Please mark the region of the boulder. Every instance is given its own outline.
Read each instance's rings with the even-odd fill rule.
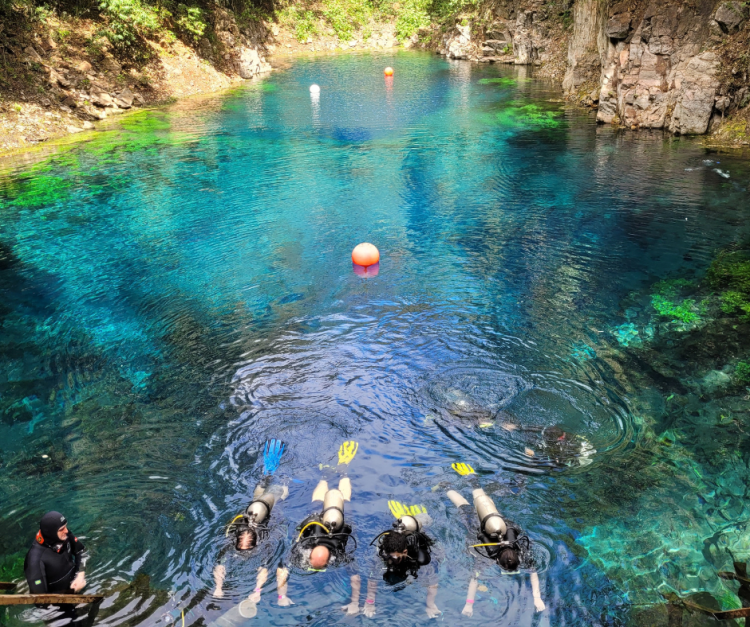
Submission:
[[[724,113],[729,107],[731,103],[731,99],[727,96],[716,96],[714,106],[717,111]]]
[[[78,133],[83,132],[84,129],[72,125],[68,125],[66,128],[67,131],[72,134],[74,133]]]
[[[606,33],[609,38],[617,40],[626,39],[631,29],[631,13],[623,13],[618,15],[613,15],[609,20],[606,27]]]
[[[718,58],[713,52],[705,52],[690,59],[686,67],[681,73],[676,95],[676,100],[668,130],[676,134],[704,134],[707,130],[710,119],[714,106],[718,81],[715,77],[719,62]]]
[[[241,48],[239,63],[239,74],[244,79],[249,79],[259,74],[271,71],[271,66],[260,57],[257,49],[246,47]]]
[[[444,36],[441,49],[442,53],[449,58],[454,59],[468,59],[471,52],[471,29],[470,25],[457,25],[454,29],[447,32]]]
[[[67,79],[53,69],[50,69],[48,78],[48,82],[50,86],[55,87],[58,85],[63,88],[66,89],[70,88],[71,84]]]
[[[71,95],[67,95],[69,96],[66,96],[62,103],[63,105],[68,107],[72,109],[77,108],[78,104],[77,100]]]
[[[43,64],[43,60],[36,50],[32,46],[28,46],[24,49],[24,53],[26,56],[26,60],[29,62]]]
[[[95,105],[99,107],[111,107],[114,103],[112,97],[104,91],[94,90],[92,89],[90,101]]]
[[[744,19],[744,11],[741,3],[733,0],[721,4],[717,9],[715,13],[714,18],[723,32],[728,33],[736,31]]]
[[[92,71],[92,67],[90,63],[86,61],[82,61],[76,66],[76,70],[81,73],[86,74],[90,73]]]
[[[123,109],[127,109],[131,108],[134,98],[134,94],[130,89],[126,87],[114,99],[114,103],[119,107]]]

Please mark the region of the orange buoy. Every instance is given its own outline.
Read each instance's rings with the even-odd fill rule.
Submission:
[[[373,245],[369,243],[361,243],[354,248],[352,252],[352,260],[354,264],[364,267],[367,267],[375,264],[379,262],[380,256],[378,249]]]
[[[394,72],[393,68],[389,66],[390,67],[386,67],[384,71],[385,76],[393,76]]]

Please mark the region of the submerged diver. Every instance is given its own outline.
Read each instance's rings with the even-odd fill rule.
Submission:
[[[509,422],[502,422],[501,427],[507,431],[512,432],[539,434],[540,439],[535,439],[537,447],[544,456],[549,458],[554,466],[559,467],[578,465],[585,466],[593,462],[592,456],[597,452],[585,436],[571,434],[565,431],[559,426],[555,425],[546,427],[538,426],[522,426]],[[526,448],[526,454],[530,456],[536,456],[534,449]]]
[[[348,539],[353,538],[351,526],[346,522],[344,510],[344,501],[351,501],[352,490],[350,480],[346,477],[341,477],[337,489],[329,489],[328,482],[322,478],[312,494],[312,502],[323,502],[322,511],[311,514],[297,527],[298,536],[291,550],[290,561],[294,567],[314,571],[324,571],[327,567],[352,566],[353,559],[347,551]],[[350,581],[352,588],[351,602],[342,608],[350,615],[359,613],[359,595],[361,584],[361,577],[350,568]],[[355,441],[344,442],[339,451],[339,467],[349,464],[357,453],[358,445]],[[286,595],[288,574],[284,572],[278,584],[279,600],[286,599],[291,604]]]
[[[278,468],[285,446],[281,441],[275,439],[266,442],[263,453],[264,477],[255,489],[252,500],[243,513],[238,515],[227,527],[226,536],[233,531],[234,537],[233,548],[240,554],[247,554],[268,538],[271,513],[275,504],[288,496],[288,486],[271,485],[271,477]],[[260,601],[262,588],[268,577],[267,564],[259,568],[254,592],[237,607],[233,609],[212,623],[218,625],[230,625],[236,623],[236,619],[253,617],[257,611],[256,604]],[[226,574],[225,562],[232,545],[227,545],[220,551],[217,564],[214,569],[215,588],[212,595],[219,598],[224,596],[223,584]],[[277,569],[277,578],[283,575],[282,569]],[[271,550],[264,561],[269,561],[273,553]]]
[[[404,581],[410,576],[416,579],[420,570],[428,586],[426,609],[427,615],[431,618],[435,618],[441,613],[435,603],[438,586],[437,579],[437,565],[431,553],[434,542],[423,530],[430,524],[431,519],[424,507],[417,505],[410,507],[394,501],[389,501],[389,507],[396,520],[390,529],[379,534],[371,544],[377,544],[378,556],[384,565],[383,580],[390,585],[395,585]],[[377,584],[373,567],[368,584],[364,614],[370,618],[375,614],[375,599]]]
[[[84,569],[87,557],[83,543],[70,533],[67,526],[67,519],[58,511],[50,511],[42,517],[35,540],[25,557],[24,570],[31,594],[55,593],[60,594],[78,594],[86,585]]]
[[[476,534],[478,544],[472,545],[478,555],[496,563],[506,572],[514,572],[521,568],[531,570],[530,577],[535,608],[540,612],[546,608],[541,596],[538,576],[534,568],[534,561],[531,549],[531,541],[519,526],[501,516],[491,499],[480,486],[473,469],[468,464],[453,464],[454,471],[463,476],[468,476],[473,489],[474,508],[479,520],[479,527]],[[470,534],[476,528],[469,522],[471,506],[457,491],[449,490],[446,495],[459,510]],[[475,597],[478,584],[477,572],[470,582],[465,606],[462,613],[467,616],[472,616]]]

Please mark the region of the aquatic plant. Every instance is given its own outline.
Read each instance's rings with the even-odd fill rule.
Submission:
[[[501,86],[511,86],[521,82],[520,79],[516,79],[511,77],[500,77],[496,78],[487,78],[481,79],[477,82],[481,85],[497,84]]]
[[[538,129],[550,129],[559,127],[561,123],[559,111],[555,111],[543,110],[538,104],[527,104],[519,106],[515,106],[511,105],[496,114],[496,119],[502,126],[523,127]]]
[[[750,363],[742,361],[736,365],[735,370],[735,376],[738,382],[742,384],[750,384]]]
[[[696,321],[700,318],[692,309],[695,304],[695,300],[691,299],[684,299],[679,305],[658,294],[652,295],[652,305],[659,315],[675,319],[685,323],[691,323]]]
[[[710,286],[715,289],[720,288],[733,290],[750,296],[750,250],[736,250],[726,249],[720,253],[712,263],[706,275]]]
[[[674,300],[682,290],[689,288],[694,287],[694,282],[690,280],[677,278],[659,281],[653,285],[655,293],[651,295],[651,303],[654,309],[659,315],[688,324],[698,321],[700,318],[698,314],[694,309],[696,303],[695,299],[685,298],[677,304]],[[703,301],[700,305],[704,311],[707,304]]]

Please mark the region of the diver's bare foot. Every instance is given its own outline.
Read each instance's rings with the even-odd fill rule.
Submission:
[[[442,613],[436,605],[432,604],[433,605],[427,605],[426,610],[426,612],[429,618],[436,618]]]

